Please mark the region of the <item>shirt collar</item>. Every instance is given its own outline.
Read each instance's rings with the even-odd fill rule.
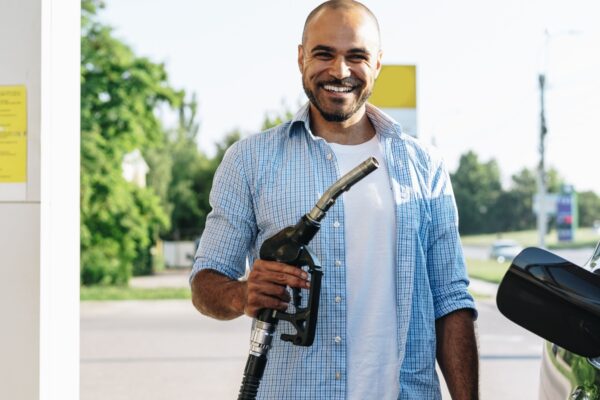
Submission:
[[[385,137],[393,137],[398,138],[402,133],[401,125],[375,106],[368,103],[366,105],[366,112],[378,135]],[[310,104],[308,101],[300,108],[291,121],[290,127],[288,133],[290,136],[297,130],[296,126],[303,126],[305,132],[309,134],[315,138],[310,129],[310,116],[309,109]]]

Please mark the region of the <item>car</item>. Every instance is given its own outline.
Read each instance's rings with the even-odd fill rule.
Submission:
[[[505,240],[498,240],[493,243],[491,247],[490,254],[490,258],[495,260],[499,262],[512,261],[524,248],[517,242],[513,240],[503,239]]]
[[[598,243],[589,261],[581,267],[550,252],[539,248],[526,248],[514,258],[498,289],[496,300],[498,308],[508,319],[547,340],[544,346],[540,378],[539,398],[545,400],[561,399],[584,400],[600,400],[600,243]]]

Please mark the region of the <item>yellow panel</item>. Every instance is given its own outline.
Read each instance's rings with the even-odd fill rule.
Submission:
[[[416,67],[409,65],[384,65],[376,82],[374,88],[373,93],[369,100],[370,103],[378,107],[387,108],[416,108]]]
[[[0,183],[26,183],[27,147],[27,133],[26,90],[25,86],[0,86]]]

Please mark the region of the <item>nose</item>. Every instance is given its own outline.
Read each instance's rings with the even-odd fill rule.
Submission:
[[[349,67],[344,58],[345,57],[336,57],[332,62],[330,69],[330,75],[337,79],[343,79],[351,76],[351,72]]]

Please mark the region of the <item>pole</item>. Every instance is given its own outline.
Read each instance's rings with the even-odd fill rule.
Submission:
[[[545,83],[546,78],[544,73],[539,75],[540,101],[541,108],[540,115],[540,142],[539,147],[540,159],[538,167],[538,208],[537,223],[539,239],[538,242],[540,248],[545,248],[545,239],[547,227],[547,213],[545,201],[547,189],[546,186],[545,159],[545,137],[547,133],[547,129],[545,117],[544,99]]]

